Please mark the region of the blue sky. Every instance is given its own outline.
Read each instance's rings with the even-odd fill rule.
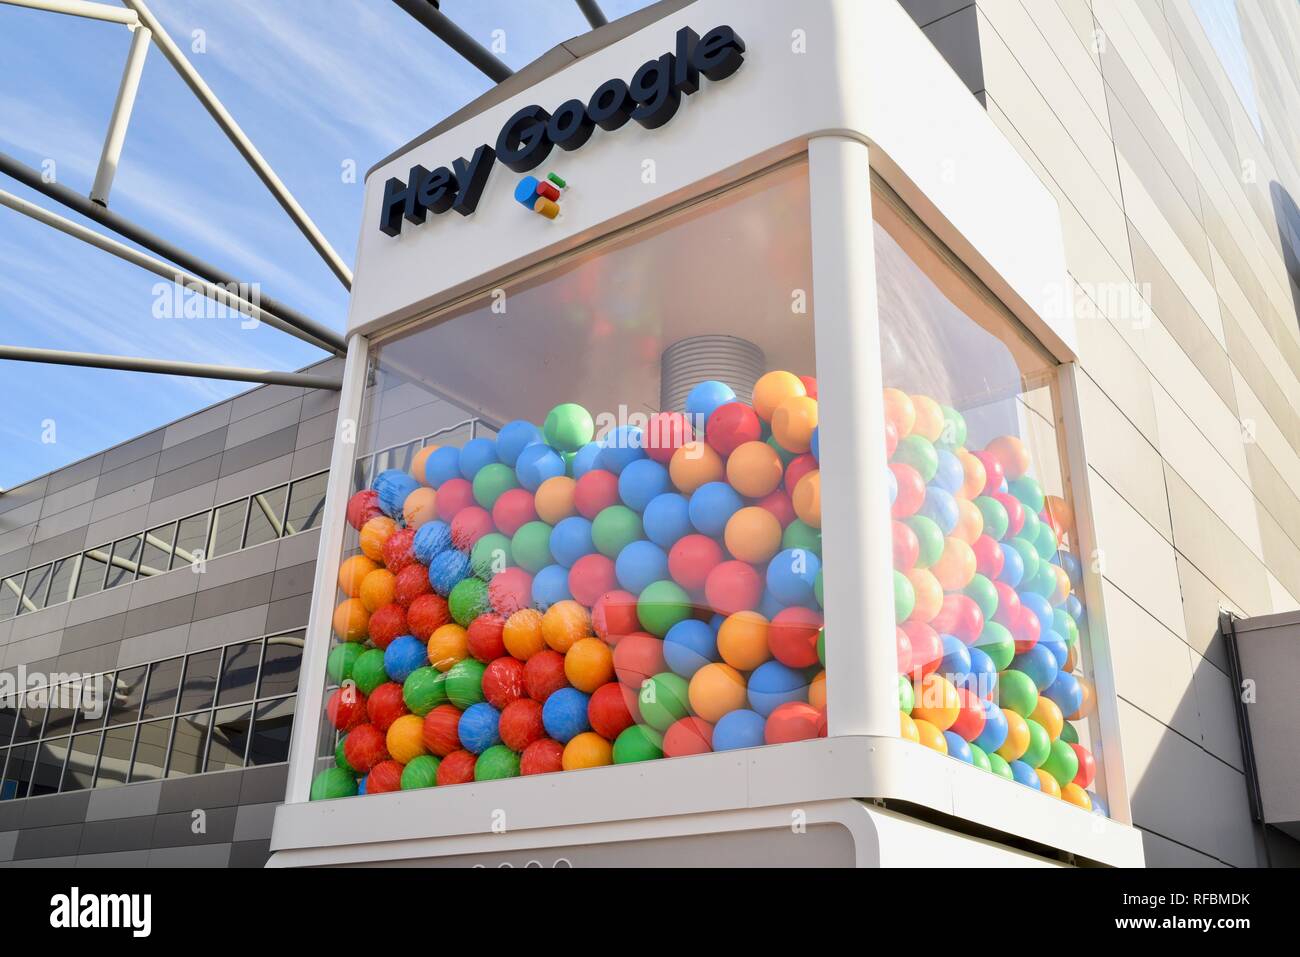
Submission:
[[[189,57],[345,260],[351,263],[358,234],[364,172],[370,165],[483,91],[491,84],[388,0],[150,0],[151,9],[188,53],[193,30],[203,30],[207,51]],[[110,207],[332,328],[343,330],[348,296],[155,47],[150,51]],[[237,319],[153,318],[156,276],[0,207],[0,343],[293,370],[323,357],[322,352],[270,328],[242,329]],[[122,26],[0,5],[0,149],[35,168],[52,161],[57,181],[83,194],[89,192],[130,37]],[[238,383],[0,361],[0,488],[10,488],[246,389]],[[483,44],[504,30],[505,62],[518,69],[555,44],[589,29],[572,0],[444,0],[441,8]],[[57,205],[0,175],[0,188],[65,214]],[[600,0],[610,19],[644,6],[650,0]],[[343,163],[354,160],[358,181],[344,182]]]

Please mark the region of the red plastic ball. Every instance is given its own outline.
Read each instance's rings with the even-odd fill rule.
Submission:
[[[406,611],[400,604],[390,603],[379,608],[371,615],[368,625],[368,632],[370,639],[377,648],[385,649],[398,637],[408,633]]]
[[[623,685],[635,691],[639,690],[645,680],[668,669],[664,657],[662,640],[644,632],[637,632],[623,637],[614,649],[614,663],[616,676]]]
[[[783,529],[797,518],[790,493],[782,489],[777,489],[758,501],[756,505],[768,511],[776,517]]]
[[[712,752],[712,742],[713,726],[699,717],[689,716],[680,719],[673,723],[664,734],[662,748],[665,757],[678,757]]]
[[[491,515],[484,508],[474,505],[460,509],[450,523],[453,548],[468,552],[479,539],[493,531],[494,527]]]
[[[984,629],[985,621],[981,608],[973,599],[963,593],[950,593],[945,596],[938,615],[929,622],[930,626],[941,634],[951,634],[968,646],[973,645]]]
[[[499,711],[503,711],[511,703],[524,697],[525,693],[525,665],[517,659],[503,655],[490,662],[485,669],[481,683],[482,690],[488,703]]]
[[[458,513],[464,509],[475,505],[472,486],[470,482],[462,478],[454,478],[446,481],[437,490],[435,505],[438,519],[449,523],[453,521]]]
[[[509,567],[494,575],[488,587],[488,595],[491,606],[496,613],[507,618],[516,611],[533,606],[531,596],[533,576],[520,567]]]
[[[899,437],[897,426],[891,421],[886,421],[885,428],[886,458],[889,458],[893,456],[897,448]]]
[[[1019,623],[1022,606],[1019,599],[1019,595],[1013,587],[1003,581],[993,581],[998,598],[998,605],[993,619],[1014,632]]]
[[[366,779],[366,794],[372,794],[394,792],[400,790],[403,766],[394,760],[389,759],[375,766],[370,772]]]
[[[900,626],[909,639],[911,650],[909,672],[923,676],[930,674],[937,670],[943,658],[942,640],[937,632],[926,623],[910,620]]]
[[[986,475],[986,484],[981,494],[991,496],[999,491],[1005,478],[1004,470],[999,460],[991,453],[984,451],[977,451],[973,453],[984,467]]]
[[[568,685],[564,669],[564,656],[550,648],[531,656],[525,664],[525,688],[530,698],[542,704],[553,693]]]
[[[992,581],[996,580],[1003,570],[1005,557],[997,541],[987,534],[981,534],[971,546],[976,558],[976,571]]]
[[[914,531],[905,523],[896,520],[892,522],[893,560],[894,568],[900,571],[908,571],[914,568],[919,556],[920,545],[919,540]]]
[[[350,731],[344,741],[344,756],[349,766],[355,771],[362,774],[369,773],[376,765],[389,758],[385,733],[371,724],[362,724]]]
[[[705,442],[724,458],[741,445],[747,442],[762,440],[762,422],[752,407],[741,402],[730,402],[718,407],[708,418],[705,430]]]
[[[658,412],[650,415],[644,437],[644,447],[648,457],[657,462],[667,465],[677,449],[694,439],[694,430],[687,416],[679,412]]]
[[[584,606],[591,607],[605,593],[617,587],[617,579],[614,561],[605,555],[593,552],[577,559],[569,570],[568,585],[573,598]]]
[[[559,742],[549,738],[543,738],[528,745],[521,756],[520,771],[521,775],[529,775],[562,771],[562,759],[564,748]]]
[[[1037,615],[1029,608],[1022,604],[1019,609],[1017,624],[1011,629],[1016,653],[1020,654],[1029,650],[1035,646],[1041,636],[1041,623]]]
[[[495,613],[485,613],[476,617],[467,628],[467,647],[472,657],[486,664],[507,654],[503,638],[505,618]]]
[[[997,492],[990,496],[1003,505],[1007,513],[1008,519],[1008,526],[1005,538],[1009,540],[1017,536],[1023,527],[1025,519],[1025,511],[1019,500],[1009,493]]]
[[[408,606],[417,598],[432,591],[426,567],[415,561],[403,568],[396,574],[394,584],[394,601],[404,608]]]
[[[912,651],[910,638],[907,632],[896,626],[896,650],[898,662],[898,673],[907,675],[912,669]]]
[[[504,705],[499,720],[498,732],[503,743],[513,751],[522,752],[531,744],[545,737],[541,703],[528,698],[519,698]]]
[[[422,735],[424,743],[431,753],[440,757],[445,757],[461,748],[458,730],[459,723],[462,712],[451,704],[443,704],[436,707],[425,716]]]
[[[495,502],[491,514],[498,531],[508,537],[512,536],[524,525],[538,519],[533,493],[523,488],[514,488],[503,492]]]
[[[765,741],[769,744],[786,743],[813,739],[819,736],[819,730],[821,723],[821,712],[807,703],[799,702],[787,702],[780,705],[768,716],[765,727]]]
[[[668,557],[669,572],[674,581],[690,592],[704,587],[711,572],[724,561],[725,555],[721,546],[713,539],[700,534],[689,534],[678,540],[670,549]]]
[[[798,378],[804,386],[809,398],[818,399],[818,383],[816,377],[801,374]]]
[[[473,753],[465,750],[459,750],[446,755],[441,762],[436,773],[436,786],[443,786],[468,783],[474,781],[474,771],[477,759]]]
[[[366,721],[367,713],[367,696],[352,684],[334,690],[327,702],[327,715],[335,728],[340,731],[347,732]]]
[[[619,503],[618,477],[607,470],[593,469],[577,479],[574,488],[574,505],[580,515],[592,521],[604,509]]]
[[[819,471],[819,465],[816,459],[809,452],[794,457],[786,468],[784,479],[784,487],[791,495],[798,484],[799,480],[811,472]]]
[[[588,701],[588,720],[592,730],[607,740],[614,741],[622,731],[634,723],[626,702],[627,691],[617,682],[611,682],[597,688]]]
[[[898,492],[891,509],[892,516],[897,519],[909,517],[918,511],[924,502],[926,494],[926,485],[920,473],[913,467],[905,463],[892,463],[888,466],[895,476]]]
[[[375,688],[369,697],[367,711],[371,723],[381,731],[386,733],[396,719],[408,713],[403,697],[403,689],[401,684],[389,681]]]
[[[960,704],[957,719],[949,729],[969,742],[975,741],[983,731],[985,724],[985,711],[981,698],[969,689],[964,687],[956,688]]]
[[[378,503],[378,493],[371,489],[366,489],[356,493],[350,498],[346,507],[346,520],[354,529],[359,530],[369,520],[384,514]]]
[[[1096,764],[1093,755],[1084,747],[1076,743],[1070,744],[1078,759],[1078,771],[1072,782],[1085,790],[1092,785],[1096,773]]]
[[[418,596],[407,609],[406,618],[409,633],[426,642],[437,628],[450,622],[451,618],[446,599],[431,592]]]
[[[600,596],[592,607],[591,618],[594,633],[613,647],[624,636],[641,630],[637,613],[637,597],[629,592],[622,590],[611,590]]]
[[[730,615],[739,611],[757,608],[761,598],[764,585],[763,578],[753,566],[743,562],[732,560],[717,565],[709,574],[705,584],[706,600],[713,610],[720,614]]]
[[[801,607],[790,607],[778,612],[771,621],[768,632],[768,643],[773,656],[780,662],[792,668],[806,668],[818,664],[817,637],[823,623],[822,615],[810,609]]]
[[[398,528],[383,542],[382,551],[384,563],[388,570],[395,574],[401,571],[416,561],[413,551],[413,542],[415,530],[411,528]]]

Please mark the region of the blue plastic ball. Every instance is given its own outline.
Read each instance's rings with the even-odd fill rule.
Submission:
[[[595,551],[595,547],[592,540],[592,522],[580,516],[570,516],[560,521],[552,530],[549,543],[552,554],[558,564],[569,569],[578,559]]]
[[[1083,702],[1083,691],[1078,681],[1071,673],[1060,671],[1053,682],[1043,691],[1044,695],[1058,705],[1064,715],[1068,716],[1078,711]]]
[[[960,517],[960,512],[955,499],[952,494],[936,484],[930,484],[927,488],[925,499],[918,513],[935,522],[946,536],[951,534],[956,527]]]
[[[714,752],[762,746],[765,742],[765,718],[752,710],[739,709],[724,715],[716,724],[713,731],[712,744]]]
[[[617,579],[622,588],[637,595],[649,585],[657,581],[665,580],[670,577],[667,553],[662,548],[650,541],[638,540],[628,544],[619,553],[615,562],[615,571]]]
[[[944,731],[943,735],[947,743],[948,755],[971,765],[975,762],[968,742],[959,735],[951,731]]]
[[[522,487],[531,492],[535,492],[542,483],[550,478],[564,475],[566,471],[566,463],[563,457],[549,446],[542,444],[535,444],[526,447],[518,455],[515,467],[515,473]]]
[[[1035,592],[1026,591],[1019,594],[1021,604],[1033,612],[1039,623],[1041,632],[1046,632],[1052,628],[1054,622],[1053,609],[1049,601],[1041,595]]]
[[[496,446],[496,441],[485,436],[469,440],[460,450],[460,473],[463,478],[472,481],[479,471],[485,466],[499,461]]]
[[[944,656],[937,671],[954,684],[961,685],[972,669],[972,657],[968,648],[961,640],[950,634],[943,634],[941,639]]]
[[[770,621],[781,611],[788,606],[776,598],[769,589],[765,588],[760,600],[758,612]]]
[[[461,742],[465,749],[475,754],[480,754],[500,742],[499,731],[499,711],[487,702],[480,702],[472,705],[462,713],[458,723],[457,732]]]
[[[402,635],[393,640],[384,651],[383,657],[385,671],[394,682],[402,683],[414,671],[428,664],[427,645],[411,635]]]
[[[1016,782],[1036,790],[1041,790],[1041,782],[1034,768],[1022,760],[1013,760],[1008,763]]]
[[[452,539],[450,527],[447,523],[437,520],[424,523],[416,532],[412,542],[413,552],[418,562],[428,567],[436,555],[452,547]]]
[[[568,569],[559,565],[548,565],[534,576],[532,586],[532,599],[535,606],[543,612],[552,605],[572,598],[568,583]]]
[[[357,796],[364,796],[366,793],[366,787],[368,778],[368,774],[367,776],[360,778],[357,785]]]
[[[619,475],[630,463],[647,457],[644,448],[644,435],[641,429],[635,426],[625,425],[611,430],[601,442],[602,449],[597,459],[598,467]]]
[[[710,625],[697,619],[688,618],[672,626],[665,636],[662,647],[664,658],[670,670],[688,680],[703,666],[719,660],[716,641],[716,633]]]
[[[1076,588],[1080,587],[1082,576],[1082,571],[1080,562],[1071,552],[1061,551],[1057,553],[1058,564],[1066,573],[1072,587]]]
[[[811,453],[820,465],[819,444],[819,426],[813,429],[811,440]]]
[[[1044,647],[1050,650],[1053,655],[1058,668],[1064,668],[1068,660],[1069,650],[1065,641],[1056,631],[1049,629],[1041,633],[1036,647]]]
[[[898,493],[898,488],[897,479],[892,469],[886,469],[886,480],[889,502],[891,507],[895,504]]]
[[[690,520],[695,529],[702,534],[716,538],[722,536],[729,520],[735,512],[744,507],[744,500],[736,490],[726,482],[716,481],[703,484],[689,498],[689,512]]]
[[[543,724],[548,736],[561,743],[566,743],[577,735],[589,730],[588,713],[589,695],[570,687],[557,690],[548,697],[543,706],[542,716]]]
[[[1051,650],[1040,643],[1015,656],[1010,667],[1027,675],[1034,683],[1039,692],[1045,691],[1055,680],[1060,670],[1055,656]]]
[[[379,507],[390,517],[400,518],[406,497],[419,486],[418,482],[405,471],[394,469],[389,469],[380,473],[374,480],[373,487],[377,494]]]
[[[449,480],[460,477],[460,458],[461,450],[455,447],[443,446],[430,454],[425,463],[425,472],[426,482],[432,487],[436,489]]]
[[[1091,800],[1092,804],[1092,813],[1102,817],[1109,818],[1109,812],[1108,807],[1104,799],[1092,791],[1088,791],[1087,793]]]
[[[446,597],[457,584],[472,574],[469,556],[462,552],[450,548],[435,555],[429,566],[428,577],[433,590],[441,596]]]
[[[651,501],[659,495],[671,491],[673,487],[667,468],[652,459],[646,458],[629,463],[619,476],[618,487],[620,497],[625,505],[637,512],[643,512]]]
[[[997,579],[1014,588],[1019,585],[1024,575],[1024,565],[1022,557],[1016,549],[1006,542],[1001,542],[998,546],[1003,556],[1004,561],[1002,570]]]
[[[682,495],[672,492],[668,492],[657,496],[648,503],[643,514],[643,527],[646,535],[650,540],[664,549],[669,549],[681,538],[694,532],[690,521],[688,500]]]
[[[775,555],[769,564],[766,575],[767,587],[776,599],[786,605],[803,605],[814,599],[814,585],[821,566],[820,560],[812,551],[805,549],[786,549]]]
[[[725,383],[715,380],[706,380],[694,386],[688,394],[685,404],[685,412],[693,418],[693,423],[699,423],[695,428],[696,434],[703,434],[702,426],[717,407],[736,400],[736,394],[732,388]]]
[[[791,668],[774,659],[763,663],[750,674],[747,687],[750,706],[756,712],[766,718],[781,704],[807,700],[808,680],[803,671]]]
[[[594,441],[585,445],[575,453],[569,463],[573,479],[580,478],[588,472],[596,468],[601,449],[600,443]]]
[[[1008,722],[1003,711],[993,701],[983,700],[983,705],[985,720],[982,732],[976,739],[975,743],[984,750],[989,753],[995,752],[1004,743],[1009,732]]]
[[[937,454],[938,467],[932,483],[939,486],[952,495],[956,495],[963,485],[965,480],[965,472],[960,460],[951,452],[945,449],[938,449]]]
[[[1082,602],[1074,593],[1067,596],[1062,606],[1068,614],[1079,623],[1084,613],[1084,608]]]
[[[997,670],[990,656],[980,648],[972,646],[967,651],[970,661],[970,667],[969,671],[962,681],[962,686],[966,688],[982,698],[990,694],[995,690],[997,682]]]
[[[515,420],[504,426],[497,435],[497,457],[501,463],[514,467],[521,452],[528,446],[544,442],[541,430],[534,424],[525,420]]]

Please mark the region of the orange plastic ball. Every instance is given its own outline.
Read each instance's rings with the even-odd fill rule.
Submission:
[[[408,527],[416,529],[436,517],[436,492],[432,488],[420,487],[409,493],[404,501],[403,508],[403,519]]]
[[[984,526],[983,514],[973,501],[963,498],[955,498],[958,508],[958,521],[951,535],[972,546],[983,532]]]
[[[1045,508],[1054,528],[1058,531],[1058,535],[1072,533],[1075,527],[1075,514],[1071,505],[1061,497],[1056,495],[1046,495],[1045,500]]]
[[[912,586],[915,597],[914,609],[907,620],[928,623],[936,617],[941,609],[944,595],[943,589],[935,575],[928,569],[913,568],[904,573]]]
[[[542,635],[548,646],[563,655],[578,641],[593,635],[589,611],[577,601],[569,599],[555,603],[544,613],[542,621]]]
[[[818,427],[818,401],[810,396],[790,396],[775,408],[772,419],[772,434],[780,446],[790,452],[802,454],[810,450],[813,431]]]
[[[1066,717],[1070,720],[1080,720],[1091,715],[1095,707],[1096,701],[1096,693],[1094,687],[1090,681],[1082,676],[1076,676],[1082,695],[1082,703],[1078,710]]]
[[[753,388],[753,408],[762,421],[771,422],[776,409],[788,398],[806,396],[808,391],[801,379],[792,373],[784,371],[771,371],[759,378]]]
[[[992,454],[1002,466],[1004,473],[1009,480],[1017,479],[1025,475],[1030,469],[1031,461],[1029,450],[1018,437],[1006,435],[994,439],[986,446],[986,451]]]
[[[780,457],[769,444],[759,441],[751,441],[739,445],[726,460],[726,480],[742,495],[749,498],[763,498],[780,486],[783,476],[783,467]]]
[[[365,577],[379,567],[378,563],[363,555],[354,555],[344,560],[340,565],[338,576],[338,585],[341,591],[352,598],[357,598],[360,594],[361,585]]]
[[[946,592],[960,591],[970,584],[976,573],[976,556],[970,545],[955,536],[948,536],[945,541],[943,551],[939,559],[928,569]]]
[[[611,765],[613,761],[612,744],[595,732],[589,731],[576,735],[564,747],[561,760],[563,770],[567,771]]]
[[[960,713],[962,701],[952,683],[936,672],[926,675],[914,687],[914,705],[911,713],[914,718],[927,721],[943,732],[952,727]]]
[[[1054,605],[1060,605],[1068,597],[1072,590],[1072,586],[1068,574],[1059,566],[1052,566],[1057,580],[1056,588],[1050,601]]]
[[[366,576],[361,585],[359,595],[368,612],[372,613],[385,605],[392,603],[394,598],[396,576],[385,568],[377,568]]]
[[[427,459],[440,447],[435,444],[429,444],[418,450],[413,457],[409,471],[410,476],[415,479],[423,485],[427,485],[425,470]]]
[[[797,484],[793,493],[793,503],[796,514],[803,522],[814,528],[820,528],[822,521],[820,495],[820,470],[814,470],[804,475]]]
[[[543,615],[538,609],[526,608],[517,611],[510,615],[503,628],[503,641],[508,654],[524,662],[547,647],[542,632]]]
[[[599,638],[591,637],[577,640],[571,644],[564,656],[564,668],[566,677],[571,685],[584,693],[591,694],[598,688],[614,679],[613,653],[611,648]]]
[[[455,623],[448,623],[436,629],[431,635],[427,645],[429,663],[439,671],[446,672],[454,665],[468,656],[468,635],[466,629]]]
[[[386,744],[389,755],[399,763],[405,765],[415,758],[429,752],[423,740],[424,719],[412,714],[406,714],[397,718],[389,728],[386,737]]]
[[[883,393],[886,421],[893,424],[900,439],[912,433],[916,418],[916,411],[910,396],[898,389],[886,388]]]
[[[825,710],[827,701],[826,694],[826,672],[822,669],[812,680],[809,686],[808,703],[819,710]]]
[[[1069,672],[1073,672],[1079,666],[1080,662],[1079,643],[1076,642],[1067,648],[1067,660],[1062,670]]]
[[[553,526],[566,518],[577,514],[574,497],[576,484],[575,480],[567,476],[554,476],[542,482],[534,495],[534,506],[541,521]]]
[[[941,730],[929,721],[919,718],[912,718],[915,727],[919,743],[926,747],[946,755],[948,751],[947,742]]]
[[[1059,784],[1053,776],[1043,769],[1039,768],[1035,772],[1040,782],[1040,789],[1042,793],[1058,799],[1062,798],[1062,791]]]
[[[918,729],[914,721],[907,713],[899,710],[900,726],[900,736],[905,739],[913,742],[919,744],[921,743]]]
[[[757,611],[747,610],[734,613],[726,618],[721,625],[717,637],[718,651],[723,661],[740,671],[752,671],[771,657],[768,641],[769,620]]]
[[[1064,718],[1058,705],[1045,695],[1040,695],[1036,706],[1029,717],[1041,724],[1048,734],[1050,740],[1055,741],[1060,737],[1064,726]]]
[[[692,676],[688,689],[689,704],[695,715],[710,723],[715,723],[727,713],[747,707],[747,691],[745,678],[733,667],[725,663],[717,662],[705,665]]]
[[[1061,787],[1060,797],[1066,802],[1087,811],[1091,811],[1093,806],[1088,792],[1077,784],[1071,782]]]
[[[356,598],[349,598],[340,603],[333,614],[333,630],[342,641],[362,641],[368,636],[369,613],[362,601]]]
[[[1029,728],[1024,717],[1015,712],[1008,709],[1002,709],[1008,728],[1007,735],[1000,747],[996,749],[996,753],[1007,761],[1017,760],[1024,755],[1030,744],[1030,733]]]
[[[701,441],[692,441],[683,445],[673,453],[669,466],[670,477],[673,483],[681,493],[688,496],[701,486],[710,482],[724,480],[725,474],[722,459],[713,448]]]
[[[958,450],[955,454],[963,468],[964,480],[958,495],[959,499],[973,500],[981,495],[987,484],[987,472],[982,461],[972,453],[963,448]]]
[[[738,560],[757,565],[767,562],[780,550],[782,541],[782,530],[779,519],[768,509],[755,506],[750,506],[737,510],[728,521],[724,531],[724,542],[731,555]]]
[[[383,545],[392,534],[396,531],[397,527],[393,519],[383,516],[377,516],[367,521],[362,527],[359,533],[360,547],[364,555],[374,561],[382,563],[383,559]]]
[[[945,422],[942,408],[939,403],[929,396],[912,394],[911,398],[915,412],[915,418],[912,431],[932,442],[937,441],[943,433]]]

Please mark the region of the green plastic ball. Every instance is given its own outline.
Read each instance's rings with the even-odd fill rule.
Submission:
[[[782,536],[782,550],[800,549],[814,553],[820,558],[821,554],[822,540],[821,531],[811,526],[799,519],[795,519],[785,529]]]
[[[904,523],[910,528],[917,537],[919,548],[916,566],[923,569],[930,567],[942,557],[945,545],[945,536],[936,522],[924,515],[914,515],[904,519]]]
[[[1038,703],[1038,690],[1033,681],[1028,675],[1020,671],[1012,669],[1000,671],[998,679],[999,706],[1017,713],[1028,720]]]
[[[553,408],[546,416],[543,427],[543,434],[548,444],[560,452],[575,452],[592,440],[595,428],[593,418],[586,409],[576,403],[564,403]]]
[[[346,770],[337,767],[333,767],[320,772],[313,780],[310,791],[310,800],[323,800],[353,796],[357,795],[357,783],[353,774]]]
[[[436,777],[440,759],[433,755],[426,754],[415,757],[405,767],[401,775],[400,786],[402,790],[411,790],[432,787],[436,786]]]
[[[941,448],[952,450],[964,446],[966,442],[968,433],[967,424],[961,413],[949,406],[941,406],[944,419],[944,427],[936,444]]]
[[[467,628],[474,619],[489,610],[488,586],[482,579],[471,577],[462,580],[454,586],[448,597],[448,607],[453,618],[457,624]]]
[[[1026,722],[1029,732],[1029,746],[1020,759],[1034,768],[1040,768],[1050,755],[1052,742],[1045,728],[1038,721],[1026,717]]]
[[[1023,519],[1021,528],[1017,535],[1029,542],[1036,543],[1039,530],[1043,524],[1037,515],[1026,510],[1022,510]]]
[[[445,686],[446,695],[451,704],[463,711],[472,705],[485,700],[482,688],[482,677],[486,667],[482,662],[472,658],[466,658],[453,665],[445,674]]]
[[[970,743],[969,746],[972,757],[972,764],[984,771],[991,771],[990,756],[983,749],[974,743]]]
[[[987,752],[987,758],[991,772],[1009,781],[1015,781],[1014,775],[1007,761],[995,752]]]
[[[1034,543],[1040,557],[1045,561],[1049,561],[1059,552],[1059,543],[1056,533],[1048,523],[1040,521],[1037,532],[1034,538]]]
[[[327,672],[333,684],[341,684],[346,680],[352,677],[353,668],[358,658],[363,654],[366,649],[360,642],[346,642],[335,646],[330,652],[327,661]]]
[[[549,543],[553,526],[540,521],[533,521],[521,526],[515,533],[511,541],[511,556],[518,566],[531,574],[535,574],[554,562]]]
[[[640,594],[637,604],[637,613],[640,624],[648,632],[662,638],[675,624],[690,617],[692,609],[689,595],[676,582],[662,580],[648,585]]]
[[[974,645],[986,653],[990,658],[995,668],[1000,671],[1005,670],[1009,666],[1015,655],[1014,639],[1009,630],[998,622],[986,619],[984,628]]]
[[[1001,541],[1005,536],[1009,527],[1009,518],[1005,507],[997,500],[989,496],[980,496],[975,499],[974,503],[981,513],[984,523],[984,532],[996,541]]]
[[[476,474],[472,483],[473,496],[479,505],[490,511],[503,493],[512,489],[520,487],[514,469],[502,463],[491,463],[481,468]]]
[[[992,581],[984,575],[977,573],[966,587],[963,592],[978,605],[986,620],[991,619],[996,611],[999,601],[997,590]]]
[[[415,670],[407,678],[403,685],[403,697],[405,705],[412,714],[422,717],[447,700],[445,684],[447,675],[432,667],[426,666]]]
[[[797,456],[797,454],[786,449],[779,444],[774,437],[768,437],[765,441],[777,454],[782,464],[783,468],[791,463]]]
[[[825,627],[819,628],[816,644],[816,649],[818,660],[823,669],[826,667],[825,647]]]
[[[493,532],[485,535],[476,542],[471,551],[471,566],[476,576],[484,581],[490,581],[497,573],[515,564],[513,557],[511,540],[499,532]]]
[[[644,537],[644,531],[640,515],[624,505],[612,505],[600,511],[592,522],[591,532],[592,542],[600,553],[612,559],[617,557],[625,546]]]
[[[1050,743],[1049,754],[1040,767],[1047,772],[1062,786],[1072,782],[1078,773],[1079,765],[1077,754],[1066,741],[1059,739]]]
[[[638,702],[643,720],[654,729],[661,732],[665,731],[676,721],[686,716],[689,712],[688,685],[685,679],[671,672],[666,672],[656,675],[642,684]]]
[[[936,449],[929,440],[918,434],[911,434],[901,439],[896,448],[892,461],[909,465],[916,469],[926,484],[932,481],[938,469],[938,458]]]
[[[516,777],[520,772],[520,756],[503,744],[499,744],[486,749],[477,759],[474,770],[474,781],[488,781]]]
[[[352,678],[359,690],[365,695],[369,695],[378,687],[388,681],[389,677],[384,666],[384,650],[376,648],[365,650],[357,659],[353,667]]]
[[[1022,561],[1024,570],[1021,582],[1026,583],[1033,581],[1038,573],[1041,560],[1036,549],[1031,543],[1020,537],[1013,537],[1008,544],[1019,554]]]
[[[1068,744],[1079,744],[1079,738],[1077,729],[1067,720],[1064,724],[1060,737],[1060,740],[1064,741]]]
[[[1045,598],[1050,598],[1055,593],[1057,586],[1057,578],[1054,565],[1045,561],[1041,561],[1036,574],[1026,587],[1022,582],[1022,588],[1025,587]]]
[[[1022,503],[1027,511],[1035,516],[1043,510],[1045,502],[1044,492],[1037,480],[1025,474],[1019,478],[1008,481],[1008,489],[1015,498]]]
[[[900,711],[910,715],[914,707],[915,701],[915,691],[913,683],[904,675],[900,674],[898,677],[898,701]]]
[[[663,735],[652,727],[641,725],[631,725],[622,731],[615,740],[613,747],[613,760],[615,764],[630,763],[659,759],[663,757]]]
[[[823,569],[819,568],[814,583],[814,595],[819,607],[824,607],[824,598]]]
[[[915,592],[911,583],[903,573],[896,570],[893,572],[894,578],[894,597],[895,619],[897,623],[902,623],[910,616],[915,606]]]
[[[335,748],[335,766],[347,771],[354,771],[347,762],[345,748],[345,744],[347,735],[345,734],[340,736]]]

